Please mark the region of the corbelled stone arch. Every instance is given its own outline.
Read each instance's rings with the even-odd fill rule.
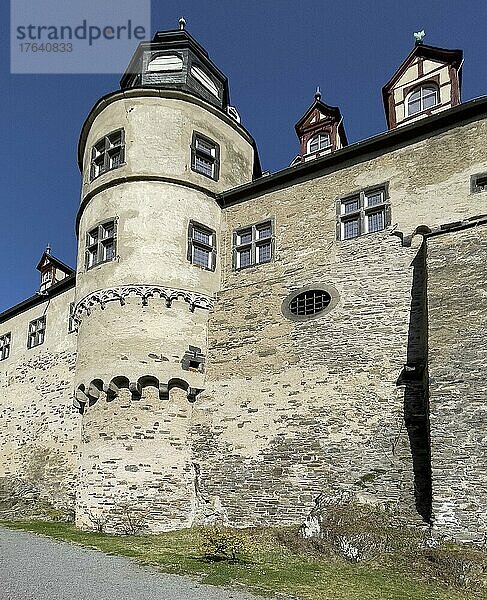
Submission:
[[[185,391],[187,396],[188,401],[193,402],[196,400],[198,394],[204,390],[200,388],[191,387],[188,382],[181,378],[171,378],[168,383],[168,391],[170,392],[171,389],[176,387],[181,389]]]
[[[92,406],[99,400],[101,396],[104,391],[104,382],[100,379],[95,379],[90,382],[87,390],[88,402],[88,406]]]
[[[167,385],[161,383],[157,377],[150,375],[144,375],[138,379],[137,384],[143,395],[145,388],[156,388],[158,391],[158,396],[160,400],[165,400],[168,396],[168,390]]]
[[[106,391],[107,397],[107,401],[111,401],[118,397],[122,390],[129,390],[130,383],[128,378],[124,376],[115,376],[110,382],[107,387]]]

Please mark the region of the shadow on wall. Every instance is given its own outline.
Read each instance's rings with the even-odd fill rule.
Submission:
[[[408,333],[407,362],[396,383],[404,386],[404,418],[409,439],[413,463],[415,503],[417,510],[425,522],[430,522],[432,514],[432,480],[429,409],[428,345],[427,281],[426,250],[426,244],[424,240],[412,263],[413,271],[413,279],[411,293],[410,321]]]

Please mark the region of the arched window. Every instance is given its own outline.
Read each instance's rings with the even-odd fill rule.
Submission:
[[[308,141],[307,148],[308,153],[316,152],[330,146],[330,137],[328,133],[323,133],[323,132],[315,135]]]
[[[428,109],[439,104],[439,89],[437,85],[429,83],[416,88],[407,96],[407,117]]]

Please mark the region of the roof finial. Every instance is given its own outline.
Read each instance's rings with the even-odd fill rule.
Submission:
[[[46,247],[46,251],[45,249],[46,254],[50,255],[51,253],[51,247],[49,243],[48,243]]]
[[[415,45],[419,45],[423,44],[423,40],[425,36],[425,31],[423,30],[420,31],[412,33],[415,39]]]
[[[186,25],[186,21],[184,17],[180,17],[179,22],[178,20],[179,25],[179,29],[181,30],[185,30]]]
[[[318,85],[316,89],[315,95],[314,96],[316,101],[320,101],[321,97],[321,95],[320,86]]]

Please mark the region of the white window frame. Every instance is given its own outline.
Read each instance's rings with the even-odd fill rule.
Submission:
[[[427,110],[431,109],[440,104],[440,90],[438,85],[434,82],[427,82],[413,88],[407,95],[405,99],[406,115],[407,117],[417,115]],[[424,91],[427,89],[431,89],[435,91],[436,101],[434,105],[424,108],[424,100],[425,96]],[[413,112],[412,113],[410,109],[411,97],[419,91],[419,99],[420,109],[417,111]]]
[[[272,218],[267,220],[235,230],[233,236],[233,266],[234,270],[239,270],[261,264],[272,262],[274,255],[274,223]],[[269,252],[268,256],[263,261],[260,254],[263,248],[267,248]],[[249,264],[242,264],[242,257],[244,253],[249,255]],[[264,233],[268,230],[268,234]]]
[[[331,145],[331,137],[329,133],[324,131],[322,131],[315,134],[308,140],[307,145],[307,154],[315,153],[330,147]],[[316,139],[318,142],[318,148],[314,150],[311,149],[311,145],[315,142]],[[322,143],[322,138],[327,140],[327,143]]]
[[[10,355],[12,336],[11,331],[0,336],[0,361],[8,359]]]
[[[113,218],[104,221],[96,225],[89,230],[86,235],[85,268],[88,270],[96,266],[104,263],[113,261],[117,259],[117,219]],[[106,248],[113,243],[113,256],[110,258],[106,258]],[[105,234],[112,229],[112,235]]]
[[[195,221],[191,220],[188,227],[188,247],[187,258],[191,264],[203,269],[211,271],[215,271],[216,267],[216,232],[209,227]],[[195,251],[199,249],[206,252],[208,256],[208,260],[206,265],[203,265],[195,260]],[[204,236],[208,236],[208,241],[201,239]],[[198,234],[202,234],[202,236],[198,238]]]
[[[46,329],[46,316],[42,316],[38,318],[30,321],[28,328],[27,349],[31,349],[44,343],[45,339]]]
[[[206,136],[198,132],[194,131],[193,134],[191,148],[191,169],[197,173],[214,180],[218,180],[219,176],[220,153],[220,149],[218,144]],[[198,164],[198,160],[204,161],[210,165],[208,172]]]
[[[346,241],[352,239],[371,233],[377,233],[387,228],[391,222],[391,217],[390,204],[387,184],[385,184],[362,190],[348,196],[342,197],[337,200],[337,239]],[[380,213],[382,216],[383,227],[369,232],[369,217]],[[351,222],[356,222],[358,226],[357,229],[357,235],[350,236],[346,236],[346,224]],[[379,195],[380,201],[371,202],[372,198],[377,198]],[[347,206],[355,205],[351,210],[347,210]]]

